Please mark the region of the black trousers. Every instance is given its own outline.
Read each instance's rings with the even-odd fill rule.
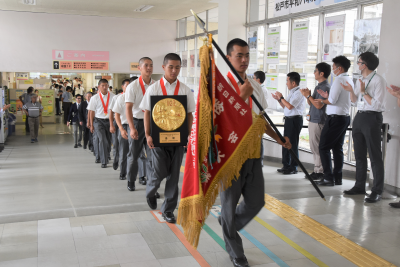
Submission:
[[[299,117],[295,116],[297,117],[285,117],[284,132],[284,136],[288,137],[292,145],[292,150],[296,153],[297,157],[299,156],[298,152],[299,142],[299,137],[303,124],[303,116]],[[286,169],[293,170],[297,170],[297,163],[296,161],[292,159],[290,152],[288,149],[282,147],[282,160],[283,168]]]
[[[28,116],[26,114],[25,126],[26,132],[30,132],[30,129],[28,120]]]
[[[64,116],[64,124],[66,124],[68,120],[69,111],[72,104],[73,103],[67,102],[63,102]]]
[[[57,115],[61,114],[60,105],[59,104],[60,100],[57,98],[55,98],[56,113],[56,115]]]
[[[90,129],[86,127],[86,124],[82,125],[83,129],[84,127],[83,132],[83,136],[84,148],[86,148],[88,144],[88,142],[90,146],[90,143],[89,143],[91,133],[90,134]]]
[[[381,131],[383,119],[382,113],[357,113],[354,119],[352,135],[354,144],[354,149],[356,161],[356,182],[354,187],[360,190],[365,190],[365,186],[367,175],[367,169],[368,165],[367,158],[367,150],[369,155],[374,179],[373,185],[371,191],[381,195],[384,187],[384,165],[382,156],[381,141]]]
[[[343,145],[345,137],[346,131],[350,123],[350,116],[342,117],[334,117],[328,116],[323,129],[322,129],[319,146],[321,162],[324,170],[324,179],[331,180],[342,180],[342,172],[344,156],[343,155]],[[334,159],[334,168],[332,172],[332,163],[331,154],[330,150],[332,150]]]

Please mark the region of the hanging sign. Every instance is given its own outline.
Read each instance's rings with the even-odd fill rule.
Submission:
[[[305,11],[316,8],[324,6],[326,6],[343,2],[347,1],[349,0],[275,0],[275,6],[274,17],[277,17],[303,11]]]

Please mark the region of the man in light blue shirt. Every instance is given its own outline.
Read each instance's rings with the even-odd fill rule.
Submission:
[[[285,121],[284,128],[284,136],[289,137],[290,142],[292,146],[293,151],[298,155],[299,137],[303,124],[303,112],[305,109],[305,100],[300,90],[299,83],[300,85],[300,77],[299,73],[295,72],[287,73],[287,82],[286,84],[290,92],[286,100],[279,91],[271,96],[278,101],[281,106],[284,110]],[[282,148],[282,159],[283,167],[277,171],[286,175],[293,174],[297,174],[297,162],[292,158],[289,150],[285,148]]]
[[[64,124],[67,124],[68,120],[69,111],[72,104],[72,95],[71,93],[72,89],[69,85],[68,87],[67,85],[66,90],[62,95],[62,104],[64,112]]]

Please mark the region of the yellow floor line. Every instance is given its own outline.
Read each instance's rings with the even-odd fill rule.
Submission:
[[[378,266],[391,266],[395,267],[395,265],[387,261],[368,250],[351,241],[322,224],[301,213],[288,205],[266,194],[265,199],[266,203],[265,208],[282,218],[329,248],[358,266],[362,266],[364,267],[369,266],[373,267]]]
[[[306,250],[294,242],[279,231],[258,217],[256,217],[253,219],[262,225],[266,228],[284,241],[302,254],[317,265],[317,266],[322,267],[329,267],[329,266],[314,256]]]

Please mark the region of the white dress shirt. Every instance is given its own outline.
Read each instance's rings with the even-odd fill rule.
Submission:
[[[304,97],[301,93],[299,85],[298,87],[292,88],[289,93],[286,99],[285,100],[291,104],[294,108],[290,111],[286,106],[284,109],[284,115],[285,117],[298,116],[298,115],[302,116],[305,109],[305,106],[306,102]]]
[[[140,79],[136,79],[136,80],[129,84],[125,92],[126,96],[125,97],[125,102],[133,103],[132,112],[134,118],[139,119],[143,119],[144,117],[144,113],[140,106],[144,96],[141,87],[139,80]],[[150,84],[146,84],[143,80],[143,82],[146,92],[150,85],[154,84],[156,82],[152,79],[151,78]]]
[[[365,90],[372,98],[371,105],[366,101],[362,95],[360,88],[360,83],[358,80],[354,88],[354,93],[358,98],[357,102],[364,102],[364,108],[358,108],[358,110],[367,111],[384,112],[386,103],[385,99],[386,93],[386,80],[380,75],[372,71],[367,77],[361,79],[365,84],[366,89]]]
[[[140,107],[141,110],[146,110],[151,111],[151,100],[150,96],[157,95],[163,95],[162,89],[161,88],[160,81],[157,81],[149,87],[146,91],[146,93],[139,107]],[[186,95],[187,97],[187,113],[190,113],[195,112],[195,104],[194,97],[193,93],[189,87],[184,84],[185,83],[180,82],[180,86],[179,90],[178,95]],[[174,95],[175,89],[177,84],[177,80],[171,84],[163,77],[164,83],[166,89],[167,95]]]
[[[127,118],[125,110],[126,105],[125,102],[126,94],[120,94],[117,96],[113,98],[116,99],[116,100],[112,108],[112,110],[114,113],[118,113],[120,116],[121,124],[128,124]]]
[[[109,92],[105,95],[103,95],[100,90],[99,90],[97,94],[92,97],[90,101],[87,109],[95,112],[95,117],[101,119],[107,119],[108,117],[108,113],[106,114],[105,115],[104,110],[102,102],[100,98],[100,94],[102,94],[103,98],[104,104],[105,106],[107,103],[108,94],[110,97],[107,109],[108,110],[110,109],[110,105],[115,95],[113,93]]]
[[[264,111],[268,106],[267,101],[265,97],[262,89],[260,84],[253,79],[248,79],[253,88],[253,95],[261,105],[263,108]],[[257,114],[261,113],[260,112],[260,110],[254,102],[253,102],[252,106],[252,110]],[[226,76],[227,83],[230,84],[235,92],[236,92],[236,90],[234,86],[232,84],[229,78]],[[240,84],[239,80],[237,78],[233,73],[232,75],[238,85]],[[249,99],[245,102],[248,103],[249,103]]]
[[[340,84],[346,85],[347,81],[354,89],[354,84],[352,79],[347,73],[343,73],[337,76],[331,86],[329,94],[328,100],[331,104],[327,106],[326,111],[327,115],[349,115],[350,111],[351,102],[350,97],[350,92],[346,91]]]

